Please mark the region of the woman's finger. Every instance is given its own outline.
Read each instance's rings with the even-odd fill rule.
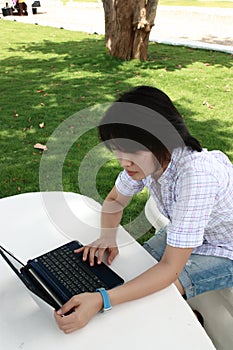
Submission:
[[[63,316],[67,314],[73,310],[75,309],[75,307],[79,306],[79,295],[75,295],[64,304],[57,312],[58,315]],[[66,316],[64,317],[74,317],[71,312],[71,314]]]
[[[107,263],[110,265],[114,259],[119,253],[119,251],[117,247],[113,248],[109,248],[109,254],[107,259]]]
[[[81,248],[76,249],[75,248],[74,253],[82,253],[80,252],[84,251],[85,247],[81,247]]]
[[[98,254],[97,263],[100,264],[102,263],[105,251],[106,251],[106,248],[99,248],[98,250]]]
[[[89,256],[89,261],[91,266],[94,266],[94,262],[95,256],[96,251],[100,248],[96,247],[92,247],[91,249],[90,247]]]
[[[86,246],[84,247],[83,256],[83,261],[86,261],[88,258],[89,252],[91,247],[90,246]]]

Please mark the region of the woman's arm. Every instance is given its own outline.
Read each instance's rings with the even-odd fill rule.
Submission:
[[[167,287],[176,281],[178,277],[185,265],[193,249],[194,248],[178,248],[167,246],[163,257],[160,262],[143,273],[137,277],[121,286],[113,289],[108,292],[112,305],[116,305],[124,302],[137,299],[146,296],[155,292],[163,289]]]
[[[108,292],[112,306],[125,302],[137,299],[148,295],[167,287],[171,284],[176,281],[191,253],[194,248],[176,248],[169,246],[167,246],[162,260],[154,266],[132,280],[120,286],[110,290]],[[103,308],[103,303],[100,293],[96,292],[97,293],[85,293],[77,295],[72,298],[57,312],[55,312],[55,317],[60,329],[67,333],[72,332],[86,325],[93,316]],[[71,310],[75,310],[69,316],[62,316]]]
[[[105,251],[108,251],[107,263],[110,264],[118,253],[118,248],[116,242],[116,232],[121,220],[124,208],[126,207],[129,202],[131,198],[123,195],[118,192],[115,185],[107,196],[103,204],[101,214],[101,231],[100,238],[75,252],[79,252],[83,251],[83,260],[85,261],[89,258],[90,265],[94,265],[94,257],[98,251],[98,261],[99,265],[102,262]]]
[[[114,235],[115,235],[117,229],[120,223],[122,216],[124,208],[125,208],[131,199],[131,197],[128,197],[123,195],[117,191],[116,186],[114,186],[104,201],[102,208],[101,217],[101,237],[105,237],[107,231],[107,235],[110,233]]]

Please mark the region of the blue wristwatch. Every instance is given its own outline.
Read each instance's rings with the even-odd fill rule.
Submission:
[[[103,310],[102,310],[103,312],[112,309],[112,306],[110,302],[109,296],[106,290],[104,289],[106,288],[98,288],[97,287],[96,292],[99,292],[101,294],[103,301]]]

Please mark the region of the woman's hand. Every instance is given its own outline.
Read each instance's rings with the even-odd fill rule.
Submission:
[[[89,258],[90,265],[93,266],[94,264],[94,258],[96,253],[98,253],[97,256],[97,262],[99,265],[103,261],[104,253],[107,252],[107,263],[110,265],[114,259],[119,253],[119,251],[116,242],[115,237],[107,236],[109,237],[101,237],[95,241],[84,247],[78,249],[73,252],[78,253],[83,252],[83,260],[85,261]]]
[[[67,334],[72,332],[85,326],[95,314],[97,314],[103,307],[103,301],[101,296],[99,292],[94,293],[85,293],[73,296],[67,303],[63,305],[61,309],[57,311],[54,311],[54,316],[57,323],[59,327],[63,332]],[[71,314],[65,315],[70,312]]]
[[[107,196],[102,206],[101,215],[101,233],[100,238],[93,242],[79,249],[75,250],[76,254],[77,253],[83,252],[83,260],[85,261],[89,259],[90,265],[93,266],[96,253],[98,258],[97,263],[100,264],[102,263],[105,252],[107,253],[107,264],[110,265],[119,252],[116,242],[116,232],[121,220],[123,211],[125,207],[129,202],[131,198],[123,195],[117,191],[116,185],[114,186]]]

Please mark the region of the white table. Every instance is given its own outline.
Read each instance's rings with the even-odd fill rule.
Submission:
[[[43,302],[37,303],[13,272],[0,256],[0,349],[15,350],[21,349],[26,350],[61,350],[85,349],[106,350],[118,350],[122,348],[135,349],[152,349],[207,350],[215,348],[189,307],[173,286],[142,299],[116,306],[109,312],[96,315],[85,328],[68,335],[63,334],[58,328],[53,317],[53,309]],[[77,194],[71,193],[52,192],[48,193],[32,193],[18,195],[0,200],[0,215],[1,223],[0,244],[7,248],[19,258],[25,262],[30,258],[56,247],[72,239],[78,239],[85,244],[99,235],[100,207],[96,202]],[[112,268],[127,281],[153,265],[156,261],[120,226],[118,234],[118,243],[120,247],[120,255],[113,261]]]

